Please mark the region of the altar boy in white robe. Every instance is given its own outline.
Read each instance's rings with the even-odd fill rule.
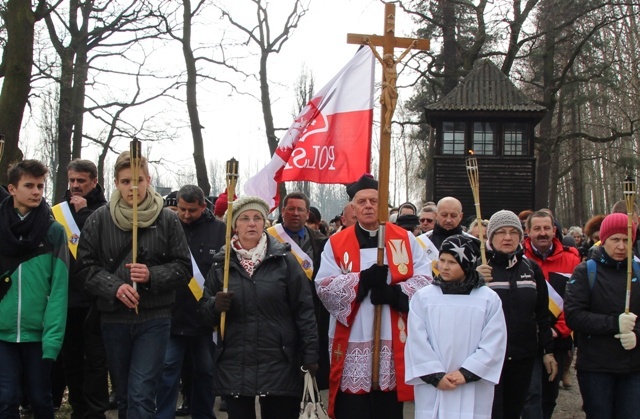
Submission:
[[[499,381],[506,350],[506,326],[500,298],[484,282],[474,269],[478,248],[472,240],[461,235],[448,237],[441,245],[438,263],[439,274],[434,280],[433,284],[418,291],[411,300],[408,321],[408,337],[405,349],[405,383],[415,385],[415,418],[491,418],[494,385]]]

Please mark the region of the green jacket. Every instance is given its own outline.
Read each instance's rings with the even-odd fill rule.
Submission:
[[[69,254],[65,229],[57,222],[53,222],[39,250],[30,258],[18,266],[11,276],[12,283],[7,293],[0,302],[0,341],[16,343],[42,342],[43,358],[55,360],[61,349],[66,325],[69,267]]]

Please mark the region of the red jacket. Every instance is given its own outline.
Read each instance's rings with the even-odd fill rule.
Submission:
[[[578,250],[576,248],[568,246],[563,246],[562,242],[556,238],[553,239],[552,253],[543,260],[538,252],[534,251],[531,244],[531,239],[527,237],[523,243],[526,257],[535,261],[540,265],[544,274],[545,278],[548,282],[560,296],[564,298],[566,284],[574,269],[581,261]],[[561,338],[570,336],[571,331],[566,324],[564,316],[564,311],[558,317],[553,327]]]

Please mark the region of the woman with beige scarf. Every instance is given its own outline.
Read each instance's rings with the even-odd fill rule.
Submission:
[[[115,163],[115,189],[108,205],[97,210],[87,219],[79,242],[76,274],[73,281],[97,298],[96,305],[101,317],[101,326],[111,372],[116,388],[119,418],[134,417],[153,419],[155,408],[156,385],[161,375],[166,345],[169,339],[171,310],[177,287],[187,283],[192,276],[189,249],[177,215],[167,209],[163,209],[163,199],[152,187],[146,159],[142,158],[137,190],[138,205],[137,210],[139,232],[138,236],[137,263],[132,263],[133,199],[137,189],[133,187],[130,152],[123,152]]]

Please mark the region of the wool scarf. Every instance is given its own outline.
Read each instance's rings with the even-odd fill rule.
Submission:
[[[138,216],[138,226],[141,228],[146,228],[152,225],[160,214],[163,208],[163,199],[161,195],[156,192],[152,186],[148,186],[146,197],[138,204],[137,212]],[[112,194],[109,204],[111,217],[118,228],[124,231],[131,231],[133,228],[133,208],[126,203],[117,187]]]
[[[0,253],[7,256],[13,256],[37,249],[40,244],[44,239],[52,222],[51,209],[43,198],[38,207],[31,210],[26,217],[21,218],[14,207],[14,197],[10,196],[0,204]]]
[[[434,278],[433,284],[439,286],[442,290],[443,294],[469,294],[472,289],[482,287],[485,283],[484,278],[483,280],[476,271],[471,271],[465,278],[463,281],[444,281],[439,275]]]

